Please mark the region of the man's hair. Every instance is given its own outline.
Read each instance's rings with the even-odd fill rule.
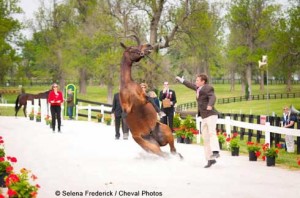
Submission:
[[[208,82],[208,76],[207,75],[202,73],[203,74],[198,74],[197,77],[206,82],[205,83],[206,85]]]

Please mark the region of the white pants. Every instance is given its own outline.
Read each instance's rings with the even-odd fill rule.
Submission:
[[[292,153],[294,152],[294,136],[288,135],[286,135],[285,138],[286,144],[287,152]]]
[[[204,149],[205,159],[207,160],[211,160],[212,151],[220,151],[220,149],[218,139],[216,132],[216,125],[218,117],[217,115],[212,115],[214,116],[210,116],[204,119],[203,120],[201,124],[201,129],[202,135],[204,142]]]

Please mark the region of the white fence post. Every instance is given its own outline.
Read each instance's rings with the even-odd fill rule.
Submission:
[[[27,116],[31,113],[32,109],[32,101],[28,100],[26,101],[27,105],[26,110],[26,114]]]
[[[48,113],[47,104],[47,100],[45,99],[40,99],[41,107],[41,122],[45,123],[45,118]]]
[[[91,121],[91,105],[88,105],[88,121]]]
[[[196,142],[199,144],[201,141],[201,133],[200,135],[201,129],[201,122],[202,120],[200,116],[199,118],[196,114],[196,128],[199,132],[196,136]]]
[[[226,116],[225,119],[225,121],[226,125],[225,123],[226,132],[227,136],[231,137],[231,121],[230,116]]]
[[[104,121],[104,105],[101,105],[100,107],[101,115],[102,113],[101,123],[105,122]]]
[[[80,106],[76,105],[76,112],[75,119],[78,120],[79,107]]]
[[[270,127],[270,122],[266,122],[265,124],[266,128],[265,135],[265,144],[267,144],[267,142],[270,146],[270,131],[268,129],[269,125]]]

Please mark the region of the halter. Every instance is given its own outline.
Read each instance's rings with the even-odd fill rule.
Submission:
[[[140,51],[142,50],[138,50],[140,49],[130,47],[128,50],[128,51],[130,54],[134,53],[139,55],[140,57],[144,57],[144,53],[142,52]],[[132,59],[130,55],[130,60],[132,61],[136,61]]]

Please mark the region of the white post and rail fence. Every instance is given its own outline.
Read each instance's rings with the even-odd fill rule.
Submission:
[[[270,143],[271,139],[270,133],[295,136],[300,137],[300,129],[294,129],[284,128],[276,126],[271,126],[269,122],[267,122],[263,125],[264,124],[258,124],[239,121],[231,119],[230,116],[225,116],[225,118],[218,118],[217,124],[224,125],[226,133],[229,135],[231,134],[231,128],[236,127],[260,131],[264,131],[265,137],[265,143]],[[79,116],[87,117],[87,121],[91,121],[93,117],[92,115],[92,111],[100,112],[103,116],[101,122],[105,122],[104,121],[105,114],[110,115],[111,113],[112,106],[107,104],[101,103],[91,102],[96,105],[87,104],[89,105],[76,105],[76,112],[75,117],[77,121]],[[196,117],[196,121],[197,129],[200,131],[202,121],[201,117]],[[29,113],[33,108],[36,114],[39,108],[34,107],[37,103],[33,106],[28,102],[29,107],[26,108]],[[0,107],[6,107],[10,108],[15,106],[15,104],[0,104]],[[46,116],[46,107],[41,107],[40,109],[43,111],[43,115]],[[200,135],[197,135],[197,142],[200,143]],[[45,106],[46,102],[42,102],[40,105]],[[87,111],[87,114],[82,114],[82,111]]]

